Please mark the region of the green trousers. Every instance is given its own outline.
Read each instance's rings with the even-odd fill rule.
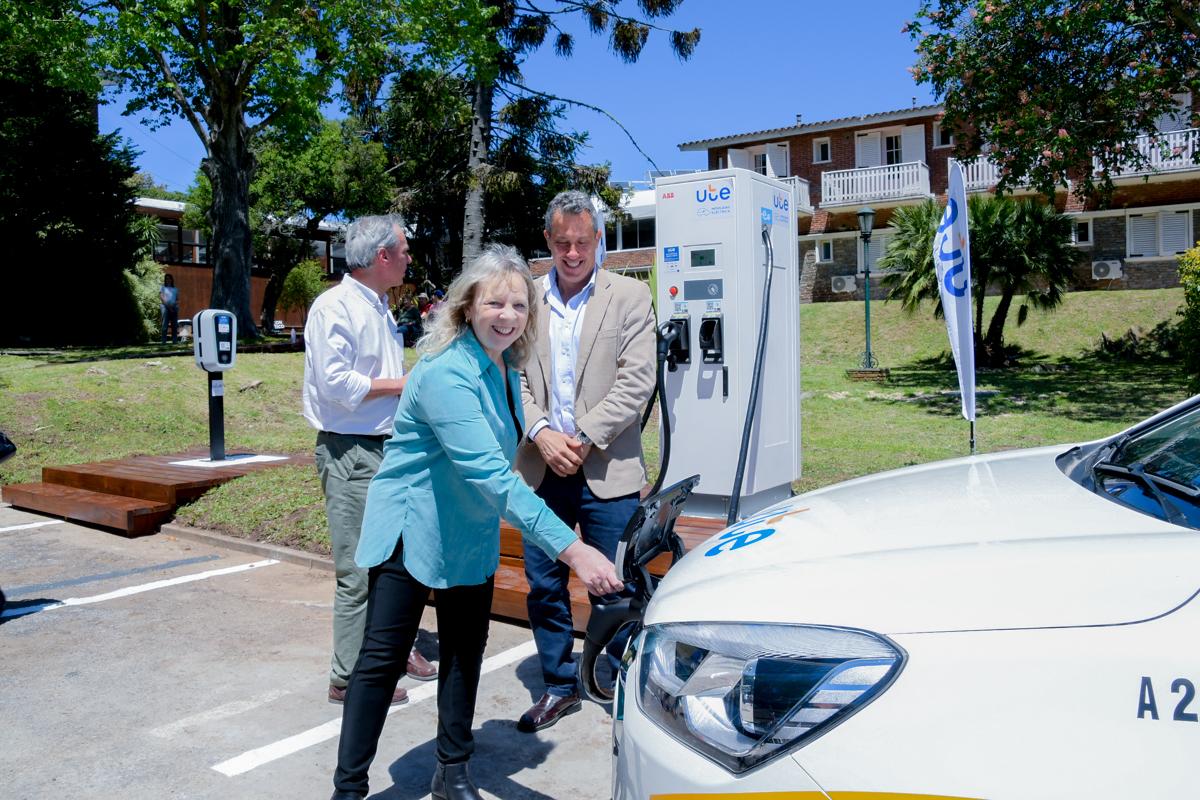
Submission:
[[[357,566],[354,559],[360,535],[368,485],[380,466],[383,452],[383,438],[321,432],[317,437],[315,460],[324,495],[336,575],[333,611],[333,653],[330,672],[330,685],[345,687],[361,649],[365,625],[368,590],[368,571]]]

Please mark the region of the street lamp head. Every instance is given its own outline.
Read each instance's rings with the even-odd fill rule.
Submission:
[[[869,207],[863,207],[857,213],[859,227],[862,237],[865,241],[869,241],[872,233],[875,213],[873,209]]]

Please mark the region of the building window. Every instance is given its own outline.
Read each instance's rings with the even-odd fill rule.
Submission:
[[[832,240],[817,240],[815,249],[816,255],[816,261],[822,263],[833,262],[833,244]]]
[[[886,136],[884,140],[885,152],[885,164],[890,165],[899,164],[903,162],[902,153],[902,137],[900,134]]]
[[[1171,256],[1186,251],[1191,246],[1192,238],[1191,211],[1177,211],[1142,214],[1130,214],[1127,219],[1127,257],[1142,257]]]
[[[625,250],[651,247],[655,246],[655,218],[651,217],[643,219],[627,219],[621,223],[615,243],[611,238],[606,239],[606,250]]]
[[[821,138],[813,140],[813,163],[826,163],[831,161],[831,138]]]
[[[873,275],[887,271],[880,268],[878,262],[885,252],[892,233],[876,231],[872,236],[869,247],[870,269]],[[858,238],[858,269],[860,275],[864,272],[864,249],[863,240]]]
[[[939,122],[933,123],[933,147],[938,148],[953,147],[955,144],[955,136]]]
[[[1091,220],[1082,220],[1076,222],[1074,226],[1074,243],[1078,246],[1091,246],[1092,242],[1091,233]]]
[[[766,152],[753,154],[753,170],[764,176],[768,174],[767,157]]]
[[[604,238],[606,250],[615,250],[619,249],[618,245],[617,230],[616,224],[609,219],[605,224],[605,231]]]

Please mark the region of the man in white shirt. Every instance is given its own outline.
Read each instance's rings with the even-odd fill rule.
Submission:
[[[373,216],[357,219],[348,227],[345,248],[348,273],[339,284],[320,295],[310,309],[305,328],[305,369],[302,397],[304,418],[318,431],[315,456],[324,494],[336,572],[334,604],[334,645],[328,694],[330,702],[341,703],[363,640],[369,575],[353,561],[360,533],[367,489],[382,460],[383,446],[391,431],[400,393],[404,388],[403,340],[388,305],[387,290],[402,284],[410,258],[402,220],[395,216]],[[408,675],[425,681],[436,677],[436,670],[414,648],[409,656]],[[392,703],[402,703],[408,698],[405,689],[397,688]]]
[[[522,399],[528,434],[518,453],[515,468],[545,502],[570,528],[578,525],[584,541],[613,559],[619,538],[636,508],[646,477],[641,448],[639,421],[655,387],[655,347],[654,316],[649,289],[640,281],[599,269],[596,258],[603,241],[603,225],[588,196],[571,190],[554,197],[547,210],[545,236],[555,264],[543,283],[535,353],[526,363],[522,377]],[[567,582],[570,570],[550,560],[533,545],[523,547],[529,590],[527,606],[541,664],[545,693],[517,722],[522,732],[542,730],[580,707],[573,656],[573,624]],[[609,649],[618,653],[621,641]]]

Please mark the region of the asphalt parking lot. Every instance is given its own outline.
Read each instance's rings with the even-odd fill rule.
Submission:
[[[0,626],[0,784],[5,800],[45,800],[49,798],[325,798],[330,795],[341,709],[325,700],[330,649],[332,577],[329,573],[163,534],[134,540],[0,505],[0,581],[10,602]],[[541,690],[531,633],[524,627],[492,622],[475,720],[477,748],[471,771],[484,796],[503,798],[610,798],[610,719],[606,708],[590,704],[552,728],[533,735],[516,732],[515,720]],[[371,775],[372,797],[414,800],[426,797],[435,760],[436,684],[403,679],[412,699],[389,717]],[[429,610],[418,647],[436,657],[436,622]]]

